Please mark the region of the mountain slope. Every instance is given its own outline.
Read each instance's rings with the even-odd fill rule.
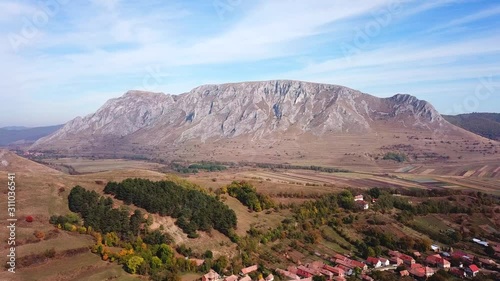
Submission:
[[[463,114],[454,116],[450,115],[444,115],[443,117],[449,122],[457,126],[474,133],[493,140],[500,140],[500,113],[472,113],[468,114]]]
[[[14,127],[8,127],[0,128],[0,146],[8,145],[17,142],[28,143],[32,143],[41,138],[49,135],[61,128],[64,125],[58,125],[54,126],[40,127],[31,128],[12,126]]]
[[[52,150],[63,153],[76,154],[142,155],[152,157],[185,157],[236,158],[239,154],[247,160],[266,155],[264,148],[269,149],[276,145],[286,153],[293,153],[302,158],[311,151],[321,149],[318,145],[326,145],[335,139],[344,138],[337,146],[351,145],[353,140],[365,139],[369,145],[366,149],[366,154],[386,144],[381,139],[404,133],[432,135],[437,133],[452,136],[474,138],[471,134],[455,127],[444,120],[438,112],[428,103],[411,96],[398,94],[390,98],[379,98],[342,86],[293,81],[277,81],[251,82],[200,86],[187,93],[175,96],[149,92],[129,91],[122,97],[110,100],[95,113],[82,118],[75,118],[55,133],[39,140],[31,148],[39,150]],[[331,147],[327,149],[341,154],[343,149],[337,151]],[[272,154],[282,154],[272,150]],[[295,151],[286,152],[287,148]]]

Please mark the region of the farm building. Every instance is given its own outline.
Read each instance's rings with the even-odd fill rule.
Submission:
[[[242,275],[246,275],[250,273],[258,270],[258,265],[255,265],[245,268],[242,269],[240,274]]]
[[[211,269],[207,274],[203,275],[202,280],[203,281],[219,281],[220,277],[220,275],[218,273]]]
[[[465,268],[465,273],[468,275],[466,276],[472,277],[476,277],[480,270],[479,269],[476,265],[473,264]]]

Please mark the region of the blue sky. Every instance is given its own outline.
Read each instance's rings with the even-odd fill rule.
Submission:
[[[0,113],[0,126],[18,125],[33,126],[58,124],[94,112],[108,99],[120,96],[130,88],[175,94],[186,92],[201,84],[256,80],[293,79],[343,85],[381,97],[387,97],[399,93],[411,94],[431,102],[441,113],[454,114],[469,112],[500,112],[500,1],[462,0],[421,1],[413,0],[313,0],[221,0],[197,1],[53,0],[36,1],[20,0],[0,0],[0,73],[1,103],[6,106]]]

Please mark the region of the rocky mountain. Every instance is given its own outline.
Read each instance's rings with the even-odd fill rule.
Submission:
[[[51,150],[73,154],[104,153],[139,155],[163,157],[167,155],[179,157],[183,154],[197,157],[205,153],[213,158],[219,155],[232,157],[225,150],[233,149],[242,155],[253,149],[252,155],[262,154],[258,147],[268,147],[286,141],[300,153],[306,153],[308,145],[318,144],[333,138],[348,137],[378,138],[386,134],[392,135],[406,132],[432,134],[444,132],[448,135],[458,134],[463,135],[465,131],[459,130],[444,120],[431,104],[409,95],[399,94],[389,98],[378,98],[343,86],[294,81],[281,80],[277,81],[251,82],[200,86],[187,93],[175,95],[137,91],[130,91],[121,97],[109,100],[98,111],[83,118],[79,117],[69,122],[58,131],[37,141],[31,148],[37,150]]]

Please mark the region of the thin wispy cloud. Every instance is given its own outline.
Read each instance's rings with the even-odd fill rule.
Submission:
[[[445,24],[438,26],[432,28],[427,31],[430,32],[434,32],[432,31],[442,30],[453,27],[466,25],[467,24],[481,20],[499,15],[500,15],[500,6],[494,6],[470,15],[452,20],[449,22]]]
[[[118,96],[131,88],[179,94],[203,83],[233,82],[251,80],[287,78],[339,84],[385,97],[400,92],[428,96],[436,84],[436,95],[431,101],[441,110],[446,106],[443,85],[470,90],[480,76],[499,76],[500,41],[496,35],[500,24],[496,16],[500,11],[498,6],[492,7],[488,1],[415,1],[411,0],[337,1],[326,0],[312,1],[228,1],[226,6],[216,6],[210,1],[145,1],[107,0],[67,1],[49,14],[46,21],[36,20],[45,7],[28,0],[5,0],[0,3],[0,38],[4,39],[0,45],[1,76],[9,78],[0,81],[2,100],[19,105],[15,113],[0,113],[0,125],[41,125],[65,122],[77,116],[93,112],[107,99]],[[22,36],[24,30],[31,27],[35,31],[29,39]],[[22,38],[14,48],[9,38]],[[492,110],[492,102],[483,106],[484,110]],[[28,113],[39,117],[26,117]]]

